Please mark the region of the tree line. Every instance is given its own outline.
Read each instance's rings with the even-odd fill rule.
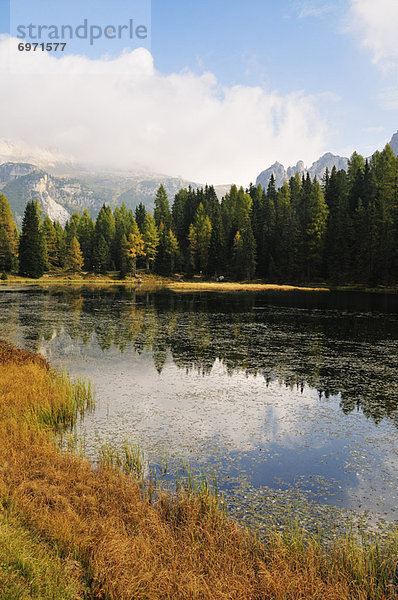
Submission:
[[[347,171],[332,169],[321,181],[297,174],[277,189],[272,175],[266,191],[251,184],[247,190],[233,185],[220,203],[213,186],[196,189],[182,189],[177,193],[171,206],[164,187],[160,186],[156,194],[153,215],[140,202],[134,213],[123,205],[113,210],[104,204],[94,222],[86,209],[82,215],[74,213],[64,227],[46,217],[42,219],[37,202],[27,202],[20,236],[6,198],[0,194],[0,272],[18,271],[24,276],[39,277],[47,270],[86,271],[100,273],[117,270],[122,277],[136,273],[137,266],[164,276],[179,272],[189,275],[200,273],[207,277],[226,275],[234,279],[251,279],[256,276],[270,281],[298,283],[321,280],[337,283],[393,284],[398,282],[398,159],[388,144],[383,151],[375,153],[369,160],[354,152],[349,161]]]

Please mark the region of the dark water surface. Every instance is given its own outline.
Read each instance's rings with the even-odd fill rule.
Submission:
[[[97,289],[37,289],[0,288],[0,338],[41,353],[53,364],[67,369],[71,374],[90,378],[95,385],[97,409],[78,426],[78,434],[84,439],[85,451],[93,457],[105,441],[120,447],[126,439],[140,445],[156,472],[166,471],[166,479],[186,472],[188,463],[194,472],[215,473],[231,512],[258,526],[271,514],[280,524],[287,514],[297,514],[306,523],[337,509],[348,518],[351,510],[368,511],[373,519],[381,517],[390,523],[398,518],[398,295],[353,293],[305,292],[222,293],[178,294],[171,292],[133,292],[125,288]]]

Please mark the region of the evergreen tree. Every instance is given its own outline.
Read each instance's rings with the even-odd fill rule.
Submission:
[[[235,235],[233,247],[234,257],[234,275],[239,279],[247,278],[249,282],[255,273],[256,257],[256,242],[252,231],[250,218],[248,218],[241,232],[239,229]]]
[[[305,233],[306,271],[306,275],[308,279],[319,274],[319,268],[322,262],[323,244],[326,231],[326,226],[328,213],[328,209],[319,182],[314,181],[309,191],[309,195],[306,198],[306,215],[307,219]]]
[[[159,227],[162,222],[167,230],[171,227],[171,215],[168,197],[164,187],[161,184],[155,196],[155,203],[154,216],[157,227]]]
[[[166,235],[165,244],[165,254],[169,257],[170,265],[170,275],[174,274],[176,260],[179,254],[179,246],[177,238],[170,228]]]
[[[95,229],[94,224],[90,215],[86,209],[85,209],[79,221],[77,229],[77,237],[83,255],[84,263],[84,269],[89,272],[93,267],[93,257],[94,235]]]
[[[109,265],[110,257],[110,250],[109,246],[107,242],[102,234],[97,234],[96,237],[93,258],[93,268],[95,272],[105,274],[108,269]]]
[[[56,231],[53,223],[47,214],[42,225],[42,233],[44,238],[46,251],[46,270],[50,270],[58,266],[59,263],[58,248]]]
[[[225,264],[226,260],[225,253],[225,244],[222,218],[220,205],[217,202],[217,206],[213,212],[213,216],[211,220],[211,235],[209,252],[208,273],[217,275],[221,273],[225,270]]]
[[[144,251],[146,259],[146,264],[147,272],[149,272],[151,266],[154,262],[156,257],[159,243],[159,234],[158,230],[156,226],[155,220],[152,215],[148,212],[145,217],[143,229]]]
[[[93,259],[95,271],[103,273],[115,266],[112,260],[112,251],[116,228],[115,227],[115,220],[110,207],[104,204],[101,209],[97,217],[95,226]]]
[[[192,264],[198,271],[207,272],[209,249],[210,245],[212,228],[210,220],[206,214],[202,203],[200,203],[196,213],[194,221],[191,225],[189,231],[189,241]]]
[[[374,253],[374,266],[372,278],[374,283],[378,282],[387,284],[391,283],[394,263],[393,259],[397,246],[395,221],[396,223],[398,190],[398,161],[388,143],[382,152],[377,152],[372,156],[371,165],[374,177],[376,192],[373,220],[375,220]]]
[[[112,248],[112,255],[114,264],[116,269],[122,272],[125,265],[125,260],[123,254],[123,237],[127,238],[131,229],[134,219],[132,211],[127,209],[124,202],[121,207],[117,207],[114,212],[115,228],[115,233]]]
[[[336,283],[341,283],[349,278],[351,273],[354,248],[352,225],[352,219],[350,213],[349,179],[345,171],[337,171],[334,166],[330,176],[325,184],[325,198],[328,208],[328,217],[326,234],[325,239],[325,258],[324,263],[326,268],[325,272],[326,276]],[[356,199],[354,204],[358,205],[358,199]]]
[[[276,213],[275,203],[276,199],[275,181],[272,173],[267,192],[264,197],[263,202],[263,216],[262,220],[263,224],[262,238],[261,242],[262,256],[259,257],[260,269],[260,273],[267,278],[274,278],[276,274],[274,255],[275,241]]]
[[[41,229],[40,209],[37,202],[33,201],[27,203],[25,210],[22,226],[22,231],[19,244],[19,251],[20,273],[21,275],[34,278],[40,278],[43,274],[45,270],[45,266],[46,254],[44,238]]]
[[[77,238],[73,237],[68,246],[66,251],[65,260],[65,270],[73,272],[81,272],[84,262],[83,255]]]
[[[0,272],[10,271],[17,266],[18,237],[17,230],[12,214],[10,206],[7,199],[4,195],[0,194]]]
[[[137,206],[135,210],[135,219],[139,228],[139,229],[142,234],[144,233],[144,229],[145,219],[147,212],[145,207],[143,203],[141,201]]]
[[[290,198],[290,189],[288,183],[285,181],[282,187],[277,191],[275,202],[275,220],[274,243],[273,254],[275,274],[281,281],[288,280],[291,276],[291,265],[294,258],[292,254],[292,208]]]
[[[56,248],[57,262],[56,267],[63,267],[64,263],[65,251],[66,245],[65,238],[65,234],[64,230],[58,221],[54,223],[54,227],[56,238]]]

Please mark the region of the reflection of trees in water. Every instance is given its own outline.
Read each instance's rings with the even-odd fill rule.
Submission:
[[[341,408],[346,413],[360,409],[377,422],[386,415],[396,419],[398,404],[397,366],[398,330],[397,321],[386,315],[380,318],[367,314],[319,309],[323,306],[297,306],[297,301],[287,296],[268,305],[255,294],[219,295],[187,295],[138,293],[113,288],[109,290],[47,292],[31,296],[21,294],[9,309],[8,318],[15,330],[19,321],[24,327],[29,347],[39,347],[41,340],[47,342],[64,331],[74,340],[82,340],[85,345],[94,338],[103,352],[114,346],[122,350],[132,347],[139,353],[151,351],[156,369],[161,372],[169,353],[176,365],[186,370],[194,369],[205,375],[209,374],[216,360],[220,360],[230,375],[240,370],[248,375],[263,376],[267,382],[275,380],[290,387],[309,385],[325,396],[341,394]]]

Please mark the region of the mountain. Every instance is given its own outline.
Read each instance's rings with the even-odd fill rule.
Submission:
[[[308,168],[305,167],[303,161],[298,161],[296,166],[285,168],[281,163],[276,162],[268,168],[261,172],[256,179],[256,185],[260,185],[266,190],[272,174],[274,175],[276,187],[277,189],[282,186],[285,180],[288,180],[297,173],[306,176],[307,172],[313,180],[314,176],[320,181],[324,175],[327,168],[330,172],[334,166],[339,170],[347,170],[348,164],[348,158],[334,155],[329,152],[325,154],[316,161]],[[389,143],[395,154],[398,156],[398,130],[392,137]]]
[[[297,173],[301,176],[306,176],[308,172],[312,180],[315,176],[319,180],[321,180],[327,168],[330,172],[334,165],[338,171],[341,169],[347,170],[348,159],[340,156],[327,153],[316,161],[312,163],[311,167],[307,168],[304,165],[303,161],[298,161],[296,165],[297,166],[285,168],[281,163],[277,162],[270,167],[259,174],[256,180],[256,185],[261,185],[263,189],[267,189],[268,184],[272,174],[274,175],[276,187],[277,189],[282,186],[285,180],[288,180]]]
[[[392,137],[389,143],[392,149],[397,156],[398,156],[398,130]]]
[[[171,202],[179,189],[190,186],[196,188],[201,185],[183,179],[151,174],[97,173],[81,169],[67,168],[70,173],[76,172],[79,177],[71,177],[57,176],[39,168],[35,164],[7,162],[0,166],[0,190],[8,199],[16,222],[20,227],[27,200],[36,200],[44,212],[53,220],[58,220],[63,226],[75,210],[80,213],[87,208],[90,214],[95,218],[104,202],[115,208],[124,202],[127,207],[133,209],[141,202],[149,209],[153,209],[155,195],[159,186],[163,184]]]

